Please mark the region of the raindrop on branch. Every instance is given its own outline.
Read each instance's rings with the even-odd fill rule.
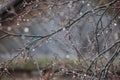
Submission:
[[[41,16],[41,12],[37,13]]]
[[[28,19],[26,19],[26,21],[31,21]]]
[[[98,36],[100,36],[99,32],[97,35]]]
[[[29,60],[31,58],[28,57],[25,59]]]
[[[69,59],[71,57],[68,55],[66,55],[66,58]]]
[[[29,28],[27,27],[25,27],[24,30],[25,33],[29,32]]]
[[[74,78],[77,76],[73,75],[73,79]]]
[[[17,24],[18,27],[20,25],[18,21]]]
[[[82,12],[78,13],[80,14],[80,16],[84,14]]]
[[[112,24],[115,26],[117,26],[117,23]]]
[[[77,72],[73,71],[71,72],[74,74]]]
[[[120,16],[118,16],[118,19],[120,19]]]
[[[90,5],[88,2],[87,6],[89,7]]]
[[[9,69],[6,68],[3,70],[7,71]]]
[[[64,31],[67,29],[64,27],[63,30]]]
[[[86,2],[83,0],[84,1],[80,2],[84,4]]]
[[[23,21],[26,21],[26,19],[23,19]]]
[[[32,51],[34,52],[35,50],[33,47]]]
[[[7,30],[10,31],[13,29],[10,27],[8,27]]]
[[[106,35],[109,31],[107,30],[105,31]]]
[[[95,12],[92,8],[92,13],[96,13]]]

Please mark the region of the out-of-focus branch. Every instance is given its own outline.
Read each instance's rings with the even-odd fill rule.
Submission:
[[[8,17],[12,15],[11,14],[15,15],[16,13],[17,15],[16,11],[19,7],[20,9],[21,4],[22,6],[24,2],[29,2],[33,0],[13,0],[11,1],[2,7],[0,9],[0,21],[5,20],[3,19],[10,18]]]
[[[92,66],[97,60],[98,58],[110,50],[114,47],[119,43],[120,43],[120,40],[117,41],[109,47],[103,51],[99,53],[101,54],[97,55],[90,65],[87,71],[89,71]]]

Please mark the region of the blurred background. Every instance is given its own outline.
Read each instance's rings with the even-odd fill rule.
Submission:
[[[15,59],[13,66],[16,67],[15,65],[18,64],[19,66],[18,70],[17,67],[18,73],[14,72],[14,74],[25,77],[24,80],[40,80],[35,76],[39,76],[38,71],[36,71],[36,66],[32,66],[34,65],[34,61],[37,61],[39,65],[43,66],[47,65],[48,62],[49,64],[49,59],[61,58],[60,59],[60,60],[67,59],[71,59],[75,61],[79,59],[81,55],[85,60],[91,60],[96,56],[98,52],[98,47],[96,46],[99,46],[99,51],[103,51],[107,48],[117,40],[119,39],[119,22],[120,16],[118,15],[115,19],[117,20],[112,20],[115,14],[115,10],[112,10],[110,14],[106,12],[107,13],[105,13],[99,23],[99,19],[104,12],[104,8],[96,10],[95,8],[101,5],[101,4],[105,4],[109,2],[109,1],[105,0],[107,1],[99,0],[101,1],[93,0],[60,0],[37,0],[33,1],[29,0],[24,0],[20,2],[18,1],[18,6],[14,5],[16,4],[15,0],[0,0],[0,8],[1,12],[0,15],[1,19],[0,28],[0,57],[1,65],[4,61],[6,62],[12,59],[17,55],[17,59]],[[99,40],[97,44],[96,41],[96,29],[98,31],[97,35]],[[110,53],[105,55],[106,58],[109,58],[112,52],[108,52]],[[25,63],[26,59],[28,64],[22,65],[22,58],[23,59]],[[24,67],[26,69],[25,73],[21,73]],[[35,68],[35,71],[31,72],[29,72],[29,70]],[[30,79],[26,79],[25,75],[29,75]],[[88,11],[90,11],[90,13],[84,16],[83,16]],[[34,73],[35,77],[34,78],[34,75],[32,79],[31,77]],[[73,24],[75,25],[70,26],[71,23],[75,23]],[[30,62],[31,58],[33,61],[33,63]],[[19,78],[15,80],[23,80]],[[76,20],[79,18],[81,19],[77,21]],[[96,28],[96,26],[98,26],[98,30]],[[21,63],[22,67],[20,67]],[[42,63],[43,65],[39,64]],[[84,17],[80,18],[82,16]],[[69,26],[71,27],[66,27]],[[24,59],[25,56],[25,61]],[[46,63],[45,65],[43,64]],[[20,71],[19,68],[21,69]]]

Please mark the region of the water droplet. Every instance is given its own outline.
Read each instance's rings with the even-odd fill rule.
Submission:
[[[24,30],[25,33],[29,32],[29,28],[27,27],[25,27]]]
[[[63,30],[64,31],[67,29],[64,27]]]
[[[38,6],[38,4],[37,4],[33,7],[37,8]]]
[[[64,72],[66,70],[62,68],[61,71]]]
[[[32,51],[34,52],[35,50],[33,47]]]
[[[90,6],[89,2],[87,5],[88,6]]]
[[[51,64],[54,66],[57,64],[55,63]]]
[[[7,30],[10,31],[13,29],[10,27],[8,27]]]
[[[115,26],[117,26],[117,23],[112,24]]]
[[[118,16],[118,19],[120,19],[120,16]]]
[[[84,76],[87,76],[85,73]]]
[[[31,58],[28,57],[25,59],[29,60]]]
[[[82,2],[84,5],[85,1],[83,0]]]
[[[77,72],[73,71],[71,72],[74,74]]]
[[[81,13],[80,11],[80,16],[83,15],[82,11]]]
[[[50,10],[53,8],[50,6],[49,9]]]
[[[23,21],[26,21],[26,19],[23,19]]]
[[[37,13],[41,16],[41,12]]]
[[[100,36],[99,32],[97,35],[98,36]]]
[[[69,59],[71,57],[68,55],[66,55],[66,58]]]
[[[92,13],[96,13],[95,12],[92,8]]]
[[[108,33],[108,30],[106,30],[105,33]]]
[[[18,27],[20,25],[18,21],[17,24]]]
[[[3,69],[6,71],[7,71],[7,68]]]
[[[74,78],[77,76],[73,75],[73,79]]]
[[[28,19],[26,19],[26,21],[31,21]]]
[[[24,53],[25,52],[20,53],[23,55]]]

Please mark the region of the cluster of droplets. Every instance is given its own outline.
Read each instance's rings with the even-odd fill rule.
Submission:
[[[26,18],[21,18],[25,16],[19,16],[17,20],[16,25],[19,26],[20,24],[20,22],[29,22],[31,20],[28,18],[24,19]]]

